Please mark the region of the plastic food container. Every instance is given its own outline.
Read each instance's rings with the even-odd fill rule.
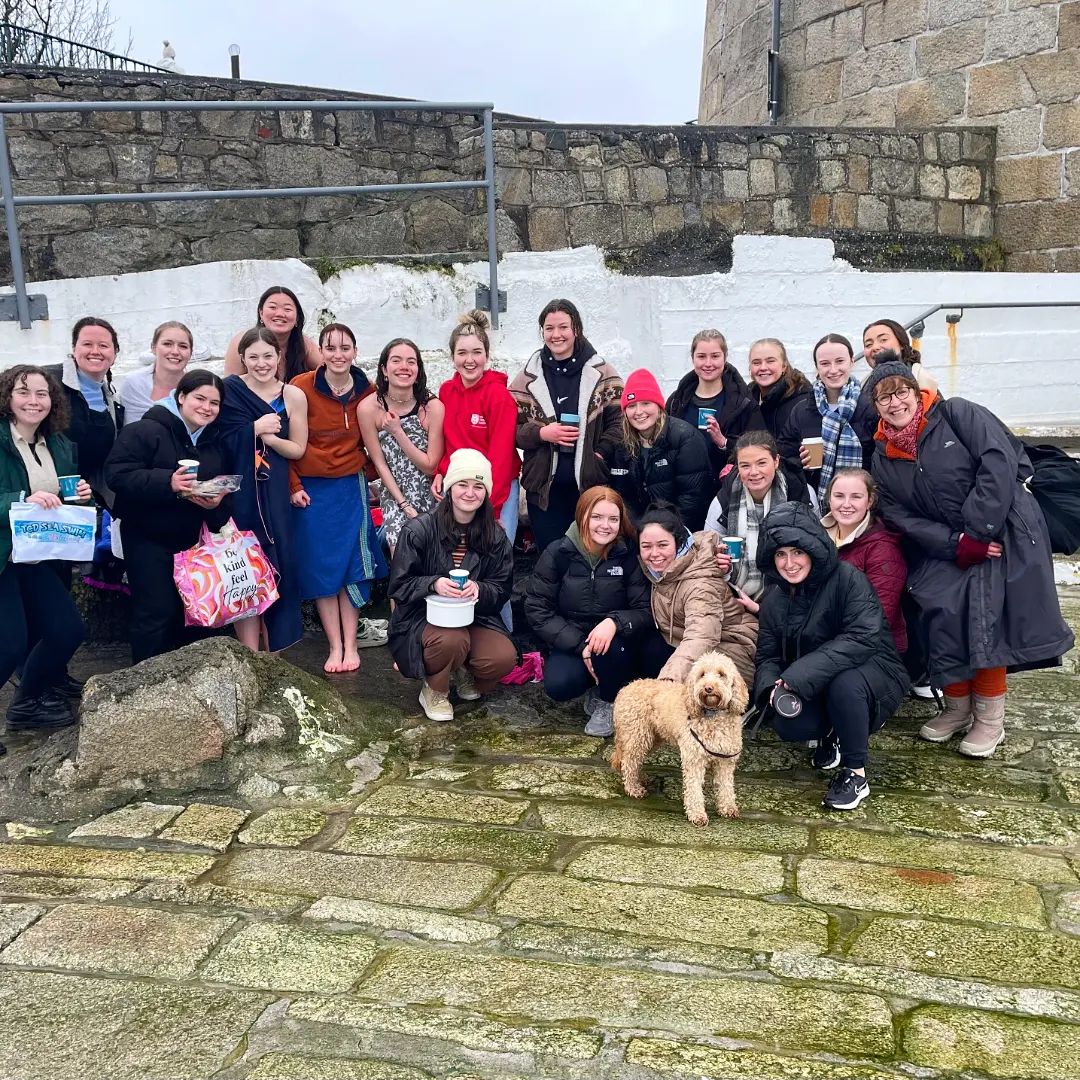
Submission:
[[[428,595],[426,599],[426,610],[427,620],[430,625],[447,628],[466,627],[472,624],[474,617],[475,601],[462,599],[448,598],[436,595]]]

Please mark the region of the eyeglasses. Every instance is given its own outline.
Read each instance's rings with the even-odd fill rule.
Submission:
[[[893,401],[899,403],[907,399],[913,392],[910,387],[905,386],[891,393],[888,393],[875,397],[875,404],[879,406],[886,406]]]

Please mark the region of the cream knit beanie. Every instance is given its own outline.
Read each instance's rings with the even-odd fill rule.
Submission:
[[[447,493],[452,485],[463,480],[474,479],[482,482],[490,499],[492,491],[492,467],[487,458],[476,449],[464,448],[456,451],[450,456],[448,468],[444,478],[443,491]]]

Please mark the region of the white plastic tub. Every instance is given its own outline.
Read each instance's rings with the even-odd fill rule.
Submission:
[[[462,599],[448,598],[437,595],[429,595],[426,599],[426,611],[428,623],[435,626],[447,628],[466,627],[472,624],[474,617],[475,601]]]

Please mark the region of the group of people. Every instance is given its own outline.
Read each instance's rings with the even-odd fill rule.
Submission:
[[[749,385],[730,362],[724,335],[705,329],[690,344],[691,370],[667,398],[647,368],[621,378],[587,340],[579,310],[569,300],[552,300],[538,315],[542,344],[513,378],[491,368],[488,317],[476,310],[460,318],[448,341],[455,374],[433,393],[416,343],[401,337],[384,346],[371,382],[358,365],[355,333],[337,322],[308,339],[301,304],[289,289],[274,285],[259,300],[255,327],[232,339],[223,378],[189,366],[195,341],[186,325],[166,322],[152,336],[153,363],[112,387],[118,339],[108,321],[90,317],[75,324],[71,355],[57,371],[20,365],[0,374],[0,496],[58,506],[60,475],[79,472],[79,495],[108,511],[119,533],[131,602],[134,661],[183,645],[203,630],[185,626],[172,558],[227,522],[254,532],[275,570],[279,597],[264,613],[235,623],[237,637],[252,649],[284,650],[302,637],[301,600],[314,600],[328,643],[327,672],[355,670],[366,633],[357,627],[373,581],[389,572],[389,646],[401,675],[422,680],[420,704],[431,720],[452,719],[451,693],[468,702],[487,693],[517,665],[510,609],[519,508],[523,502],[541,556],[525,588],[525,619],[547,648],[544,685],[553,700],[583,699],[590,735],[611,734],[615,695],[634,676],[683,680],[697,656],[716,648],[734,660],[758,709],[785,739],[814,743],[813,762],[835,773],[824,803],[845,810],[867,797],[868,736],[889,718],[913,681],[943,693],[944,709],[920,734],[937,742],[962,732],[961,753],[988,757],[1004,737],[1005,672],[1055,663],[1073,644],[1058,609],[1046,525],[1023,481],[1031,472],[1024,447],[987,409],[962,399],[945,400],[900,323],[884,318],[865,328],[862,345],[872,373],[860,384],[849,339],[829,333],[813,348],[813,382],[793,367],[780,340],[764,337],[749,349]],[[79,688],[66,666],[84,636],[65,565],[12,563],[0,575],[0,611],[15,629],[1,645],[4,678],[20,672],[8,728],[71,724]],[[471,626],[436,626],[426,619],[429,596],[472,602]],[[229,496],[197,494],[196,482],[239,473],[240,489]]]

